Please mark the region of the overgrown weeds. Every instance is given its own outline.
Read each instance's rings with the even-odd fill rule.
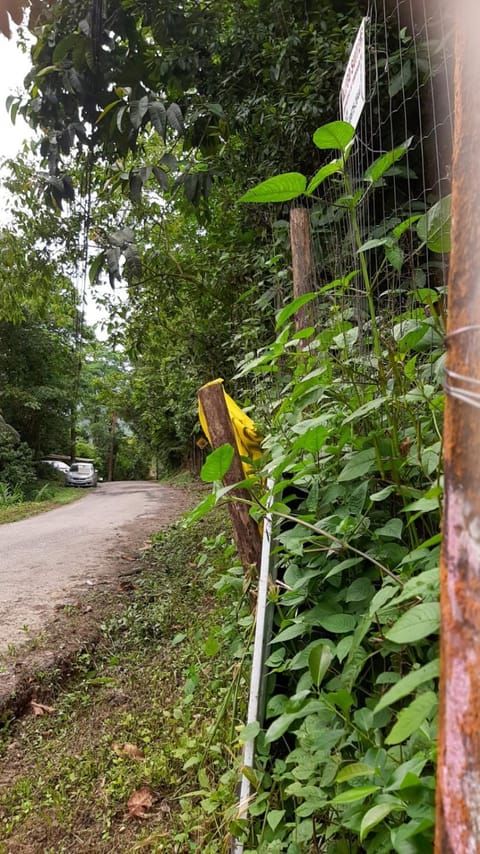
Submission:
[[[97,650],[79,655],[75,678],[66,690],[36,698],[54,711],[25,719],[5,741],[0,776],[4,782],[1,803],[2,851],[53,851],[106,852],[140,850],[174,852],[202,851],[217,854],[228,844],[229,822],[236,810],[237,729],[243,718],[248,675],[245,663],[252,622],[242,604],[242,573],[227,535],[217,532],[227,521],[220,514],[190,530],[177,525],[155,538],[126,609],[103,624],[103,641]]]

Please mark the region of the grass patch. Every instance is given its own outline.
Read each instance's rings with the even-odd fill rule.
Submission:
[[[237,732],[244,715],[248,687],[247,656],[253,624],[247,608],[239,612],[244,580],[228,536],[217,532],[229,524],[220,511],[188,530],[177,524],[157,537],[134,586],[128,606],[102,625],[103,639],[95,651],[78,656],[75,676],[66,688],[48,690],[36,699],[54,710],[37,717],[29,716],[5,733],[0,766],[0,853],[9,852],[128,852],[137,851],[217,854],[229,850],[231,823],[235,816],[238,751]],[[131,806],[134,793],[145,805]]]
[[[48,485],[48,496],[39,500],[24,501],[14,504],[0,504],[0,524],[4,523],[17,521],[51,510],[79,499],[85,494],[83,490],[69,488],[52,483]]]

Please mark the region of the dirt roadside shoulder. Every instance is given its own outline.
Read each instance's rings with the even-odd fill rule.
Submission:
[[[20,715],[27,709],[32,699],[41,696],[43,683],[60,683],[69,675],[73,662],[80,652],[91,650],[98,641],[103,623],[127,606],[133,586],[133,580],[142,567],[142,556],[148,548],[152,531],[152,520],[141,518],[123,528],[115,548],[108,574],[93,578],[71,588],[65,602],[55,605],[53,616],[45,620],[42,631],[30,632],[26,627],[24,643],[11,644],[0,657],[0,720]],[[172,497],[155,519],[155,530],[162,531],[195,505],[198,499],[198,487],[188,489],[171,487]]]

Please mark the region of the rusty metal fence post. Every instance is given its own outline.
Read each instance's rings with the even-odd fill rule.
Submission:
[[[449,283],[447,342],[445,436],[445,488],[444,539],[441,573],[441,661],[439,759],[438,764],[436,854],[478,854],[480,850],[480,9],[477,0],[456,0],[458,15],[456,40],[455,105],[455,133],[453,167],[452,224],[452,250]]]

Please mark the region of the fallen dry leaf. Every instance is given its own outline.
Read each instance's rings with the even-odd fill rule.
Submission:
[[[31,700],[30,704],[32,711],[35,716],[39,716],[55,712],[55,708],[44,704],[39,703],[35,700]]]
[[[133,792],[129,799],[127,804],[129,812],[128,813],[128,818],[136,818],[145,819],[149,817],[149,816],[147,811],[152,807],[154,800],[153,792],[147,785]]]
[[[135,745],[131,743],[125,743],[121,745],[116,742],[112,744],[112,748],[116,754],[123,757],[124,756],[136,760],[141,760],[145,759],[143,751]]]

